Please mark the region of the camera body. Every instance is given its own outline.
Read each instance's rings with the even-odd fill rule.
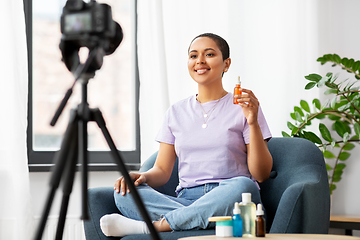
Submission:
[[[90,50],[97,49],[101,51],[106,55],[112,54],[116,49],[122,40],[123,36],[122,30],[119,24],[114,21],[113,22],[111,8],[108,4],[101,4],[93,0],[87,3],[81,0],[67,0],[66,5],[64,6],[60,21],[62,37],[60,44],[60,48],[62,52],[64,62],[69,70],[72,71],[79,65],[78,52],[81,47],[86,47]],[[100,59],[99,64],[96,64],[95,70],[100,68],[102,63],[102,59]]]
[[[63,10],[61,18],[61,32],[64,34],[65,38],[75,38],[81,36],[85,34],[96,35],[101,35],[110,37],[115,34],[115,23],[112,18],[111,7],[106,4],[100,4],[94,1],[88,3],[82,2],[82,6],[78,7],[74,7],[72,3],[74,1],[68,1]]]

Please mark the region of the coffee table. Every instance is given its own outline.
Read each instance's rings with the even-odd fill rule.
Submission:
[[[277,240],[302,240],[306,239],[309,240],[360,240],[360,238],[358,237],[342,235],[320,234],[266,234],[266,238],[255,238],[258,239],[264,239],[264,240],[268,239]],[[228,237],[217,237],[214,235],[208,235],[206,236],[202,236],[188,237],[178,239],[180,240],[238,240],[242,239],[243,238]],[[254,238],[247,238],[249,239],[256,239]]]

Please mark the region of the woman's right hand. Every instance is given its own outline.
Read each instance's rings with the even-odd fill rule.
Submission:
[[[126,194],[127,191],[129,194],[130,190],[127,185],[124,178],[125,177],[120,177],[120,178],[116,180],[114,186],[114,191],[115,189],[116,193],[120,193],[120,191],[123,196]],[[144,174],[145,173],[130,172],[129,174],[131,179],[134,181],[134,185],[137,186],[141,184],[142,183],[146,183],[146,178]]]

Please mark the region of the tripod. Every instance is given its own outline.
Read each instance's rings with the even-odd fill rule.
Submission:
[[[54,158],[55,165],[53,171],[50,181],[50,189],[39,225],[35,236],[35,240],[41,240],[42,236],[55,194],[63,177],[63,193],[58,224],[55,237],[56,240],[62,239],[66,218],[69,201],[72,190],[76,169],[77,161],[79,158],[81,166],[81,178],[82,184],[81,188],[82,202],[82,212],[81,219],[88,220],[89,218],[87,206],[88,206],[87,192],[88,174],[88,162],[87,145],[88,141],[87,130],[87,123],[90,121],[95,121],[102,132],[110,148],[112,156],[124,178],[131,192],[135,202],[140,212],[150,231],[151,235],[154,240],[160,240],[159,236],[153,225],[144,205],[127,171],[122,157],[115,145],[106,126],[106,124],[101,112],[98,108],[93,109],[89,108],[87,101],[87,86],[89,79],[93,77],[95,73],[84,73],[97,53],[97,49],[90,51],[89,57],[85,63],[79,65],[75,74],[76,80],[82,77],[81,82],[81,90],[82,94],[80,103],[76,108],[71,111],[69,123],[65,132],[60,151],[57,152]],[[72,87],[65,96],[50,125],[55,125],[55,124],[72,92]]]

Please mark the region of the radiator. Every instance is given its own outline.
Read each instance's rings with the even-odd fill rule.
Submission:
[[[67,216],[62,240],[85,240],[85,236],[83,228],[83,224],[82,220],[80,220],[79,216]],[[56,216],[49,216],[47,220],[46,226],[44,230],[42,240],[54,240],[57,228],[58,221],[58,217]],[[35,220],[36,225],[34,226],[37,228],[40,221],[40,217],[36,217]]]

